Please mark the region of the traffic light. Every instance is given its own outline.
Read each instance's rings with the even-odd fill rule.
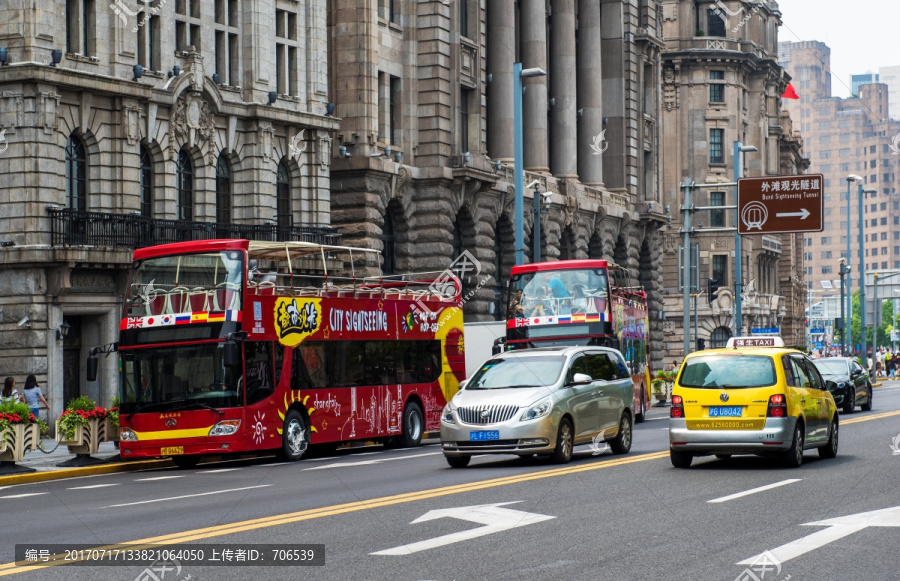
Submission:
[[[707,296],[710,303],[713,301],[714,295],[720,287],[720,282],[716,279],[709,278],[707,282],[708,286],[708,291]]]
[[[697,338],[697,349],[698,351],[705,350],[705,339],[703,338]]]
[[[833,322],[833,326],[836,331],[840,331],[843,330],[844,326],[844,319],[840,318],[835,318]]]

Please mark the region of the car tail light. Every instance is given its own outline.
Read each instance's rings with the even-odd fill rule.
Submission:
[[[787,416],[787,408],[785,396],[782,394],[775,394],[770,396],[767,411],[767,417],[772,417],[779,418]]]
[[[683,401],[682,397],[678,395],[672,395],[672,405],[670,413],[670,418],[684,418],[684,414]]]

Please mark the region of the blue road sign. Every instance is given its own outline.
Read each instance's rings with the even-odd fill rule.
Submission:
[[[814,328],[810,330],[811,335],[812,334],[823,334],[825,333],[825,329],[823,328]]]
[[[780,328],[774,327],[772,328],[751,328],[751,334],[777,334],[780,332]]]

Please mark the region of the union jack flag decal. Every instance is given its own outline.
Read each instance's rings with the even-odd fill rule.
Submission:
[[[129,329],[138,328],[142,327],[143,322],[142,317],[131,317],[127,319],[127,323],[126,328]]]

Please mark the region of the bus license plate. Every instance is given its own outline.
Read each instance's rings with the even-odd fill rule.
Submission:
[[[709,408],[709,417],[741,417],[741,406],[713,406]]]
[[[161,448],[161,455],[184,455],[184,450],[183,446],[178,446],[176,447],[165,447]]]
[[[470,441],[484,441],[499,440],[499,431],[474,431],[470,433]]]

